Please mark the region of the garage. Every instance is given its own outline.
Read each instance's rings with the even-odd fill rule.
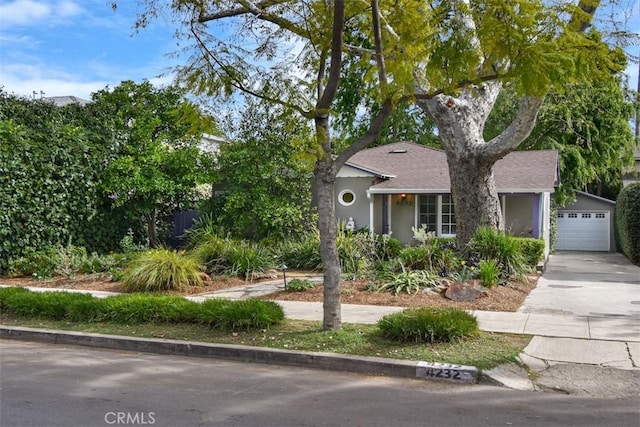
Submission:
[[[557,216],[556,250],[573,251],[616,251],[613,228],[613,219],[615,202],[610,200],[586,193],[578,192],[576,202],[559,210]]]
[[[591,211],[587,212],[573,211],[559,211],[557,222],[557,237],[556,250],[563,250],[588,251],[610,251],[609,242],[609,227],[610,221],[609,216],[609,212],[603,212]]]

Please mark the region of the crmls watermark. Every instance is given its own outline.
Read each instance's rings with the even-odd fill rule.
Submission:
[[[128,412],[107,412],[104,417],[106,424],[113,425],[153,425],[156,421],[154,412],[136,412],[132,413]]]

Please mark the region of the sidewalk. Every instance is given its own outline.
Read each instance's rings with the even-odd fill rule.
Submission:
[[[562,308],[549,310],[549,305],[558,304],[558,294],[548,291],[556,289],[577,288],[574,284],[566,286],[566,280],[577,279],[572,273],[570,278],[560,278],[552,274],[545,274],[520,311],[517,312],[472,311],[478,320],[480,330],[498,333],[525,334],[534,336],[519,358],[530,371],[525,370],[521,365],[505,365],[483,373],[485,377],[496,383],[517,389],[548,390],[582,395],[628,398],[640,396],[640,318],[634,308],[621,312],[616,306],[614,310],[595,310],[574,313]],[[245,299],[258,296],[265,296],[284,289],[284,284],[281,279],[229,289],[186,298],[200,302],[211,298]],[[342,322],[375,324],[383,315],[401,311],[404,307],[342,304]],[[288,319],[322,321],[323,314],[322,302],[275,301],[282,306]],[[638,270],[630,270],[631,276],[625,276],[621,284],[609,282],[610,284],[634,285],[631,289],[625,288],[627,302],[635,299],[639,288],[630,278],[635,278]],[[65,289],[28,288],[33,291],[59,291],[90,293],[97,297],[106,297],[117,293]],[[598,293],[590,297],[602,306],[614,306],[616,304],[605,304],[610,296],[601,297]],[[322,277],[316,274],[299,276],[321,284]],[[581,294],[592,292],[593,286],[581,290]],[[532,370],[538,377],[535,381],[529,379]],[[590,284],[580,277],[580,287]],[[571,300],[571,297],[563,297],[562,300]],[[544,276],[550,277],[545,283]]]

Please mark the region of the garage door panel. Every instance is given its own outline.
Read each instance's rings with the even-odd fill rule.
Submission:
[[[558,215],[557,224],[557,238],[556,249],[561,250],[598,251],[609,251],[609,234],[610,224],[608,212],[590,212],[560,211]]]

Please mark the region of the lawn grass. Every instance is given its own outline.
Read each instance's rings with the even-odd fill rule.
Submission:
[[[462,339],[452,343],[424,344],[399,344],[384,338],[376,325],[344,324],[342,330],[334,331],[322,331],[320,322],[286,320],[280,325],[257,331],[224,332],[198,325],[184,324],[149,323],[137,325],[127,325],[104,322],[98,323],[76,323],[38,319],[18,319],[6,314],[0,314],[0,323],[7,326],[18,326],[149,338],[157,338],[227,344],[234,344],[285,349],[335,353],[459,364],[475,366],[481,369],[489,369],[501,364],[513,362],[530,340],[530,336],[481,332],[475,337]]]

